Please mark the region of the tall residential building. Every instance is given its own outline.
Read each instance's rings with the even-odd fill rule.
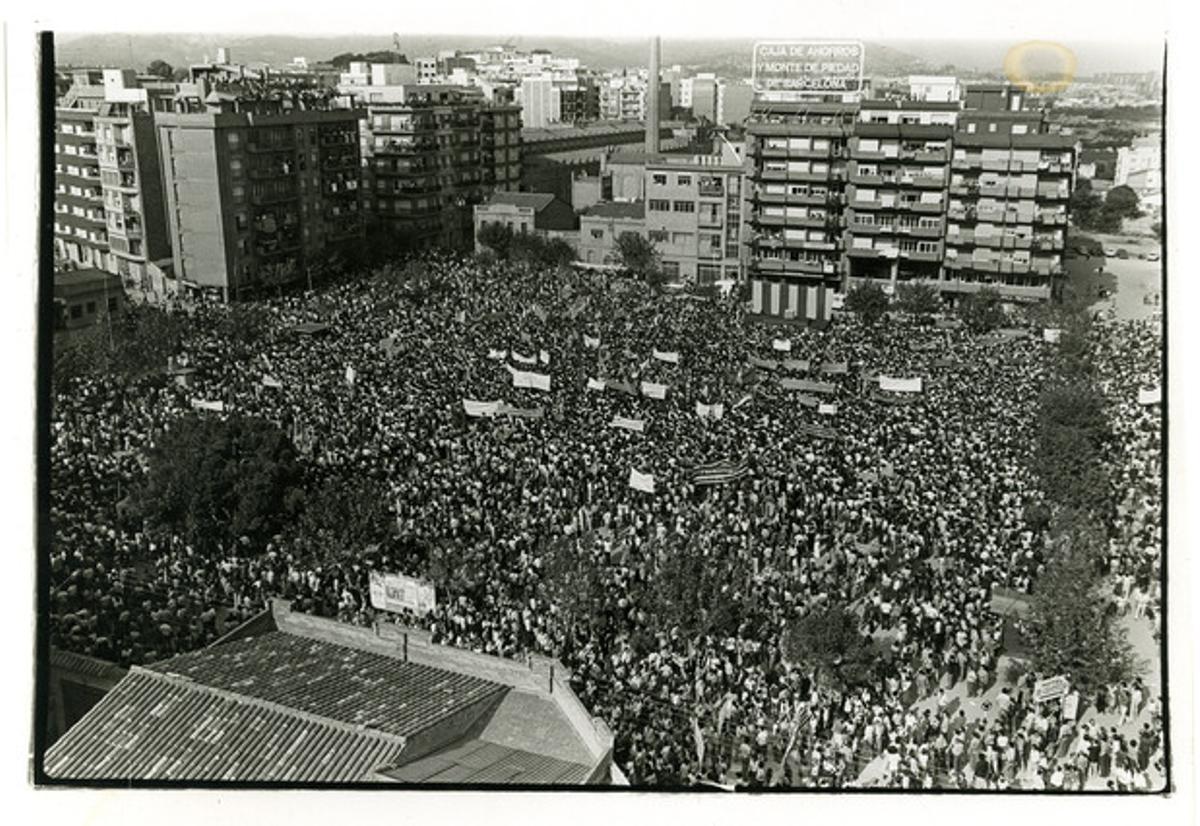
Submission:
[[[359,98],[367,106],[362,134],[364,166],[364,205],[373,226],[402,234],[406,242],[418,247],[437,246],[468,248],[473,244],[472,207],[481,202],[495,189],[513,190],[520,179],[520,140],[515,106],[491,107],[474,88],[424,84],[412,86],[367,89]]]
[[[549,73],[525,78],[521,81],[520,94],[520,101],[522,108],[522,120],[525,127],[537,128],[561,121],[561,101],[560,92]]]
[[[722,125],[741,125],[749,115],[753,99],[753,89],[750,83],[742,81],[721,82],[718,87],[717,110],[715,123]]]
[[[719,81],[713,73],[702,73],[690,79],[690,107],[693,114],[696,118],[705,118],[711,123],[718,123],[718,89]]]
[[[740,280],[742,276],[742,159],[728,147],[722,154],[687,156],[658,155],[648,157],[645,163],[645,224],[648,239],[657,247],[665,277],[671,280],[707,285],[723,279]]]
[[[855,102],[757,101],[748,132],[751,138],[749,182],[749,271],[753,312],[813,319],[827,318],[833,295],[864,279],[876,280],[893,293],[897,284],[915,279],[933,284],[950,300],[988,285],[1010,301],[1043,300],[1057,294],[1076,150],[1071,137],[1048,134],[1044,113],[1024,110],[1020,90],[990,85],[966,90],[969,109],[954,101],[895,100]]]
[[[749,203],[747,213],[748,274],[752,312],[815,321],[831,318],[835,293],[841,290],[843,274],[841,224],[847,174],[847,148],[854,129],[857,105],[821,102],[756,102],[747,128],[749,165],[746,198]]]
[[[358,120],[364,113],[354,110],[214,111],[160,114],[157,123],[176,276],[192,291],[226,301],[253,296],[289,280],[303,278],[307,268],[325,252],[344,244],[362,244],[363,232],[359,186],[360,172]]]
[[[168,105],[172,84],[141,82],[131,70],[108,69],[95,73],[80,73],[56,109],[56,159],[55,254],[61,262],[84,267],[96,267],[121,276],[124,287],[147,298],[164,292],[160,267],[171,255],[153,121],[155,109]]]

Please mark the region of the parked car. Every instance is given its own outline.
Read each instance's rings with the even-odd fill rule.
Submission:
[[[1116,249],[1111,247],[1103,248],[1103,254],[1107,257],[1115,257],[1117,253]]]
[[[1146,260],[1151,261],[1158,261],[1161,255],[1156,251],[1152,251],[1145,255]]]
[[[1116,253],[1116,257],[1120,259],[1127,259],[1130,257],[1128,251],[1123,248],[1119,248]]]

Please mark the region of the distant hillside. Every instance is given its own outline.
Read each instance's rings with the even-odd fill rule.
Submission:
[[[61,34],[56,37],[56,64],[61,65],[105,65],[141,68],[157,58],[177,67],[202,61],[205,55],[214,56],[218,46],[228,47],[234,61],[282,64],[302,55],[312,61],[323,61],[341,53],[391,49],[391,34],[311,36],[188,34]],[[401,50],[410,58],[435,55],[439,50],[480,48],[506,41],[525,51],[543,47],[557,54],[576,57],[589,68],[606,69],[641,66],[649,60],[646,40],[620,40],[555,37],[424,35],[400,35]],[[750,75],[752,40],[663,40],[663,65],[679,64],[697,71],[715,71],[730,75]],[[925,61],[895,47],[867,44],[867,74],[900,74],[932,68]]]

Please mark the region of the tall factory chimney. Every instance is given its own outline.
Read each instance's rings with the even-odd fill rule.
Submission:
[[[654,36],[651,41],[649,68],[649,74],[646,95],[645,118],[646,122],[645,145],[647,153],[656,154],[660,151],[659,143],[660,121],[659,102],[660,80],[660,54],[661,40],[660,36]]]

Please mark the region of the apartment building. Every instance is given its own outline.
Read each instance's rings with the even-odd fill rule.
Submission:
[[[514,190],[521,178],[521,146],[517,107],[508,106],[491,107],[474,88],[425,84],[399,87],[366,88],[358,98],[366,107],[362,131],[362,153],[364,161],[364,207],[371,225],[399,233],[414,247],[443,246],[468,250],[473,243],[472,206],[482,202],[494,189]]]
[[[560,92],[550,74],[522,78],[519,92],[522,109],[522,120],[525,127],[538,128],[562,121]]]
[[[303,278],[307,268],[326,251],[363,242],[358,123],[364,113],[355,109],[281,111],[266,104],[229,101],[209,105],[209,111],[159,114],[156,119],[176,275],[184,287],[194,293],[224,301],[253,297],[286,282]]]
[[[94,267],[120,276],[125,287],[144,296],[160,296],[165,291],[159,266],[171,257],[154,126],[154,110],[170,105],[173,84],[142,81],[130,70],[108,69],[92,73],[79,73],[56,109],[55,151],[56,155],[55,256],[61,266]]]
[[[965,89],[963,102],[934,100],[756,102],[749,129],[747,266],[753,312],[814,320],[827,317],[834,295],[865,279],[879,282],[891,293],[899,283],[916,280],[934,283],[948,301],[988,286],[1012,301],[1044,300],[1058,294],[1068,208],[1078,149],[1070,136],[1048,134],[1044,113],[1024,110],[1021,90],[992,83]]]
[[[742,276],[742,159],[729,149],[721,154],[685,156],[661,155],[648,157],[645,163],[645,222],[647,238],[659,252],[663,271],[668,280],[706,285],[725,279],[739,280]]]
[[[747,177],[747,272],[753,313],[826,322],[831,316],[835,294],[842,289],[844,269],[842,265],[842,213],[846,195],[848,148],[858,114],[858,104],[819,101],[769,102],[756,100],[747,127],[748,172]]]

